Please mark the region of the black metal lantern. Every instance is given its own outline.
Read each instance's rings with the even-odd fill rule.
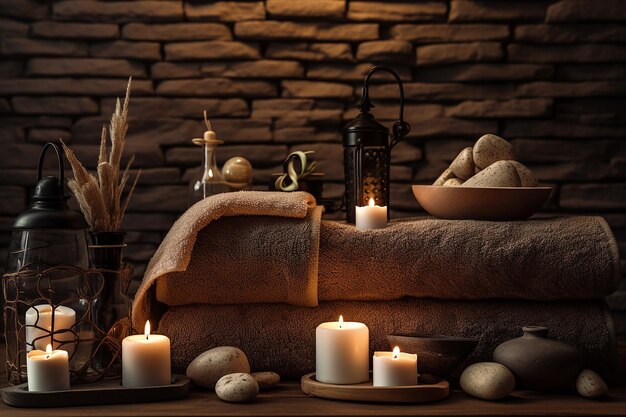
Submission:
[[[355,223],[355,207],[367,205],[372,198],[377,206],[390,206],[390,156],[391,150],[410,130],[410,125],[403,120],[404,100],[403,85],[397,73],[388,67],[380,66],[375,66],[368,71],[364,80],[359,108],[360,112],[357,117],[345,126],[343,130],[345,189],[345,200],[348,223]],[[400,102],[399,120],[395,122],[392,128],[392,136],[390,141],[389,130],[375,119],[369,111],[374,106],[369,99],[368,83],[371,76],[378,71],[385,71],[391,74],[399,84]]]

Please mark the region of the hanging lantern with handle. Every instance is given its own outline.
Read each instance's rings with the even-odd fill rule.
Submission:
[[[410,125],[403,120],[404,104],[404,93],[402,83],[397,73],[388,67],[380,66],[373,66],[365,76],[359,108],[360,113],[342,129],[344,152],[345,199],[348,223],[355,224],[355,207],[367,205],[370,199],[374,199],[375,205],[390,207],[390,157],[391,149],[410,132]],[[391,137],[388,129],[374,118],[369,110],[375,106],[370,102],[368,84],[372,75],[379,71],[386,71],[394,77],[399,87],[400,103],[399,120],[393,124]]]

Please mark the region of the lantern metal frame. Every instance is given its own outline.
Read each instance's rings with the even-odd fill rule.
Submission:
[[[122,340],[127,336],[136,332],[132,329],[131,314],[132,300],[129,292],[132,279],[132,267],[126,264],[116,271],[100,269],[84,269],[72,266],[56,266],[41,270],[39,265],[28,265],[13,273],[7,273],[3,275],[5,341],[6,345],[6,366],[8,381],[13,386],[27,381],[26,363],[27,347],[26,328],[30,326],[50,335],[51,342],[61,343],[61,349],[71,351],[70,360],[70,371],[72,383],[90,383],[106,377],[119,377],[121,373],[121,352]],[[33,324],[26,324],[25,311],[40,304],[49,304],[54,310],[59,306],[81,306],[80,315],[78,310],[75,323],[70,329],[54,330],[54,314],[52,314],[50,329],[36,326],[39,319]],[[98,321],[94,310],[98,302],[124,302],[127,313],[117,319],[111,327],[107,329]],[[71,296],[61,299],[55,296],[54,281],[61,274],[69,274],[80,283]],[[108,301],[100,299],[107,280],[118,279],[120,283],[120,293],[109,295]],[[28,283],[34,283],[36,289],[27,295],[18,290]],[[71,342],[66,338],[54,339],[60,335],[68,332],[72,335]],[[88,348],[88,354],[82,354]]]
[[[396,72],[386,66],[374,66],[367,73],[363,82],[361,102],[358,106],[360,113],[353,121],[344,128],[344,149],[345,203],[347,223],[355,223],[355,207],[366,205],[371,197],[377,205],[383,205],[388,207],[387,214],[389,220],[390,213],[390,180],[391,150],[410,132],[410,125],[404,121],[404,91],[402,81]],[[392,126],[391,140],[389,140],[389,129],[376,121],[370,111],[374,107],[369,96],[369,80],[378,71],[383,71],[392,75],[398,85],[400,100],[399,119]]]

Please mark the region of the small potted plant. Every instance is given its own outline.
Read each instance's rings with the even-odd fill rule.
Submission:
[[[288,155],[283,164],[283,174],[274,174],[273,189],[286,192],[297,191],[305,191],[310,193],[318,200],[322,199],[323,183],[321,180],[324,174],[315,172],[317,166],[316,162],[311,160],[308,156],[314,153],[314,151],[295,151]]]

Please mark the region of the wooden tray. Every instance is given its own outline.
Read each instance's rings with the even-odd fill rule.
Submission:
[[[186,397],[189,389],[189,379],[183,375],[172,375],[172,385],[140,388],[124,388],[121,384],[121,378],[101,381],[95,383],[72,386],[69,390],[44,392],[28,392],[27,383],[7,388],[1,390],[1,398],[9,406],[34,408],[47,407],[66,407],[91,405],[135,403],[173,400]]]
[[[424,380],[425,383],[412,386],[390,387],[373,387],[371,378],[367,383],[348,385],[338,385],[322,383],[315,380],[315,373],[311,373],[302,377],[301,382],[301,388],[304,393],[321,398],[352,401],[398,403],[421,403],[438,401],[447,398],[449,394],[449,384],[446,380],[426,375],[420,375],[420,379]]]

